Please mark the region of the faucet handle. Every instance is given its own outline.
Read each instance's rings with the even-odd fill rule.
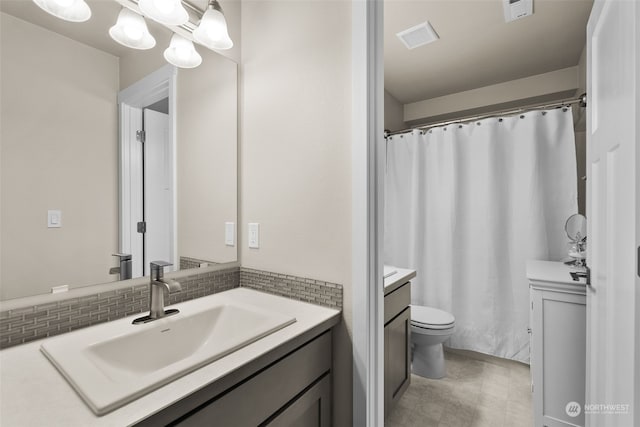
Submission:
[[[115,253],[111,255],[117,257],[118,257],[120,261],[124,261],[131,260],[132,256],[131,254],[119,253]]]
[[[149,263],[152,268],[155,267],[161,269],[164,267],[168,266],[172,266],[173,264],[169,262],[163,261],[153,261]]]
[[[153,261],[151,262],[150,263],[150,270],[152,273],[152,277],[155,272],[159,277],[162,277],[164,269],[164,267],[170,266],[174,265],[172,263],[164,261]]]

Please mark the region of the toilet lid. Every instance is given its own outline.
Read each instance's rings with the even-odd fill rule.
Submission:
[[[415,326],[433,329],[443,329],[450,328],[455,321],[455,317],[452,314],[445,311],[430,307],[411,305],[411,321]]]

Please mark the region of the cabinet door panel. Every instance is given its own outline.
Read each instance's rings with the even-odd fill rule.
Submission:
[[[410,384],[411,363],[410,358],[410,309],[408,306],[403,312],[385,326],[385,412],[388,414]]]
[[[291,404],[266,425],[270,427],[327,427],[331,425],[330,419],[331,415],[331,387],[330,376],[327,375]]]
[[[584,410],[574,416],[567,414],[567,406],[574,402],[583,408],[585,392],[586,317],[585,296],[560,292],[534,290],[530,293],[533,304],[531,372],[534,380],[534,418],[536,426],[558,427],[563,426],[584,426]]]

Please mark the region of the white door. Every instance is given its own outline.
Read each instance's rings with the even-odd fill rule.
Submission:
[[[142,109],[121,102],[120,107],[120,218],[120,252],[132,255],[132,278],[142,277],[144,265],[143,252],[143,235],[137,232],[138,223],[143,221],[143,175],[142,171],[143,153],[143,146],[138,139],[138,132],[143,129],[142,116]]]
[[[637,248],[640,241],[638,218],[640,207],[638,168],[639,142],[640,44],[640,4],[633,0],[604,0],[595,2],[587,29],[588,69],[588,137],[587,172],[588,263],[591,268],[591,285],[587,291],[587,359],[585,413],[586,425],[592,427],[640,426],[640,357],[639,279],[637,275]]]
[[[160,260],[175,263],[172,257],[173,251],[172,156],[169,129],[169,120],[167,114],[145,109],[144,114],[145,144],[144,169],[144,215],[146,224],[145,243],[145,267],[151,262]],[[166,268],[165,272],[175,270],[177,266]]]

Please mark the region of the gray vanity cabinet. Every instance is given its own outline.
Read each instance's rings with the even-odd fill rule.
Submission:
[[[540,262],[535,266],[544,268],[541,274],[534,273],[529,275],[531,308],[530,324],[531,342],[531,366],[534,420],[534,427],[584,426],[585,381],[586,363],[586,299],[585,284],[571,281],[568,267],[561,265],[544,264]],[[547,271],[554,271],[559,274],[556,282],[548,281],[553,279],[553,275],[543,275]],[[579,404],[580,411],[575,410]]]
[[[163,425],[200,427],[205,426],[237,427],[270,426],[326,427],[331,426],[331,372],[332,356],[331,331],[329,330],[304,343],[280,356],[269,355],[257,364],[241,368],[237,374],[217,381],[157,414],[146,419],[139,424],[148,426]]]
[[[410,281],[385,295],[384,300],[384,409],[385,417],[389,414],[395,405],[409,386],[411,374],[410,309]]]

